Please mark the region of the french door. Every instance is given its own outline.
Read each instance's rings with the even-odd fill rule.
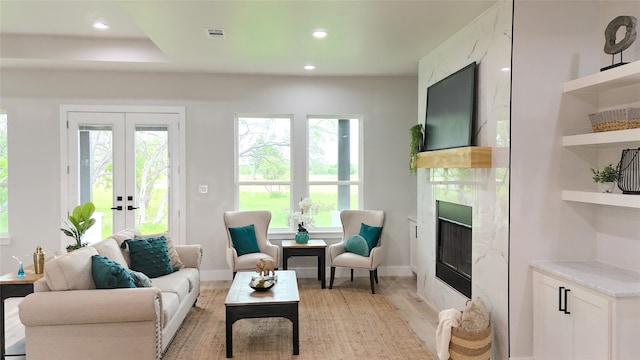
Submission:
[[[135,226],[143,233],[153,233],[171,231],[173,238],[180,243],[181,233],[180,219],[181,197],[180,164],[184,152],[180,126],[184,117],[184,109],[173,107],[115,107],[65,106],[62,112],[66,135],[66,167],[63,171],[67,189],[63,202],[63,218],[77,205],[89,201],[94,202],[96,224],[88,231],[83,240],[92,243],[100,240],[115,232]]]

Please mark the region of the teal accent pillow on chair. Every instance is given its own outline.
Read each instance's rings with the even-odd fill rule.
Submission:
[[[254,224],[250,224],[250,225],[238,227],[230,227],[229,230],[233,246],[236,250],[238,256],[239,256],[251,253],[256,253],[260,252],[255,232]]]
[[[354,253],[363,256],[367,257],[370,251],[366,239],[359,235],[351,235],[347,240],[344,245],[345,251]]]
[[[363,237],[366,241],[370,250],[377,246],[381,233],[382,227],[371,226],[364,223],[362,223],[360,228],[359,235]]]
[[[116,262],[111,260],[105,256],[99,255],[93,255],[91,259],[92,263],[92,276],[97,289],[129,288],[135,288],[136,286],[133,279],[127,270],[123,266]]]
[[[163,236],[155,238],[128,239],[124,241],[120,247],[124,248],[128,246],[130,258],[130,267],[132,270],[142,272],[150,278],[154,278],[172,273],[175,269],[171,265],[166,238]]]

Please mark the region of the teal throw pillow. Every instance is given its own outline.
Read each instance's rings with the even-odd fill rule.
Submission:
[[[381,233],[382,227],[371,226],[364,223],[362,223],[359,233],[366,241],[369,247],[369,251],[375,247],[378,243]]]
[[[172,268],[168,251],[167,240],[164,236],[156,237],[134,239],[129,239],[124,241],[121,246],[122,248],[129,247],[130,267],[132,270],[142,272],[150,278],[154,278],[171,273],[178,269]]]
[[[152,283],[149,277],[143,273],[129,269],[127,269],[127,270],[133,279],[134,283],[136,287],[152,287]]]
[[[229,230],[233,246],[236,250],[238,256],[239,256],[251,253],[256,253],[260,252],[255,232],[254,223],[249,225],[240,227],[230,227]]]
[[[92,261],[92,276],[97,289],[129,288],[135,288],[136,286],[133,279],[126,269],[123,266],[116,262],[111,260],[105,256],[99,255],[93,255],[91,259]]]
[[[347,240],[344,245],[345,251],[354,253],[365,257],[369,255],[370,250],[366,240],[362,236],[358,235],[351,235]]]

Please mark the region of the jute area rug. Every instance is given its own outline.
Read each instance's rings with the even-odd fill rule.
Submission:
[[[300,285],[299,321],[300,343],[300,353],[297,357],[292,354],[292,326],[289,320],[281,318],[245,319],[237,321],[233,326],[233,359],[277,359],[366,359],[370,360],[377,359],[435,359],[383,295],[371,293],[361,287],[346,287],[323,289],[315,285]],[[203,359],[226,359],[225,320],[225,300],[228,289],[203,289],[196,305],[191,311],[164,356],[163,360],[184,359],[194,360]]]

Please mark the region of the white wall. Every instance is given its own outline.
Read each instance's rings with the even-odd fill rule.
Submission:
[[[571,183],[579,187],[594,187],[588,166],[576,153],[561,147],[561,136],[590,131],[589,121],[584,115],[595,110],[593,106],[571,97],[562,95],[563,82],[598,72],[600,68],[610,64],[610,58],[603,54],[605,26],[617,15],[633,15],[640,19],[640,1],[524,1],[516,0],[514,5],[511,138],[511,175],[509,297],[510,358],[530,358],[533,354],[532,280],[529,265],[532,260],[576,259],[581,260],[606,258],[614,263],[628,256],[629,251],[635,255],[636,265],[640,231],[633,233],[640,215],[634,210],[621,212],[617,209],[607,209],[587,204],[576,204],[562,201],[559,194],[564,185]],[[634,43],[634,48],[625,53],[625,60],[639,60],[638,46]],[[609,241],[606,246],[599,245],[598,238],[615,236],[615,242]],[[627,246],[614,251],[601,252],[597,247],[614,248],[620,244]],[[616,218],[615,225],[619,230],[612,234],[611,223],[604,218]]]
[[[1,69],[0,108],[7,109],[10,135],[10,231],[13,239],[10,245],[0,247],[0,268],[3,274],[17,269],[10,255],[32,253],[38,244],[47,249],[57,248],[60,240],[60,182],[59,105],[66,104],[124,105],[173,105],[186,107],[186,145],[187,209],[187,243],[201,243],[204,249],[203,279],[231,278],[224,256],[226,240],[222,217],[224,211],[233,209],[233,127],[235,113],[276,113],[293,114],[295,122],[304,122],[308,114],[332,115],[349,114],[362,114],[364,118],[364,208],[386,210],[387,218],[382,241],[388,251],[380,274],[410,275],[409,261],[407,216],[415,213],[415,178],[408,170],[409,129],[417,117],[417,79],[413,77],[330,77],[238,76],[230,75],[137,73],[55,70],[45,71]],[[200,195],[197,191],[198,184],[209,184],[209,193]],[[315,266],[315,262],[309,260],[309,267]]]
[[[434,177],[434,172],[443,170],[418,169],[418,239],[417,243],[418,257],[417,275],[418,279],[418,294],[439,311],[449,308],[463,309],[468,299],[435,277],[436,243],[436,200],[443,200],[471,206],[473,210],[472,247],[472,298],[481,297],[490,310],[493,334],[492,345],[492,358],[503,359],[508,358],[508,281],[509,177],[509,121],[510,73],[501,69],[510,67],[511,57],[511,42],[512,12],[511,1],[500,1],[421,60],[419,71],[419,121],[424,122],[427,87],[474,61],[479,64],[478,83],[478,104],[477,145],[492,147],[492,169],[465,169],[462,176],[457,175],[457,169],[452,169],[443,179]]]

